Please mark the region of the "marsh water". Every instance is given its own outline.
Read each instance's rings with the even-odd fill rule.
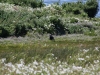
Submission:
[[[58,2],[61,4],[67,2],[75,2],[79,1],[86,2],[88,0],[44,0],[44,3],[47,5]],[[100,17],[100,0],[98,0],[99,8],[99,10],[96,16],[96,17]]]

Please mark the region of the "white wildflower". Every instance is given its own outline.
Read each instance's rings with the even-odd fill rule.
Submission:
[[[6,61],[6,58],[2,58],[0,62],[3,63]]]
[[[99,63],[99,60],[94,60],[95,65],[96,64]]]
[[[87,49],[83,49],[84,54],[85,53],[89,51],[89,49],[85,50]]]
[[[57,47],[57,44],[56,45]]]
[[[22,73],[18,68],[16,71],[16,74],[21,74]]]
[[[78,58],[78,60],[82,60],[81,61],[86,59],[82,58]]]
[[[99,47],[95,47],[95,50],[98,51],[99,51]]]
[[[72,67],[73,71],[82,71],[82,67],[76,66],[74,66]]]
[[[89,56],[86,56],[86,58],[89,58]]]
[[[37,66],[38,64],[38,62],[36,60],[32,63]]]

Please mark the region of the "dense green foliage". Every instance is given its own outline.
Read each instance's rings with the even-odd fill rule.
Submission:
[[[87,0],[87,2],[83,4],[83,3],[79,1],[80,2],[72,3],[66,3],[62,4],[62,6],[65,10],[66,8],[66,12],[70,12],[69,13],[73,11],[73,12],[75,15],[83,13],[82,11],[85,11],[83,12],[87,13],[88,17],[92,18],[95,17],[96,13],[97,15],[98,9],[98,1],[96,0]],[[74,7],[74,8],[73,9],[73,7]]]
[[[9,3],[0,3],[0,74],[3,75],[54,75],[95,75],[93,74],[98,75],[100,74],[100,22],[100,18],[95,18],[89,19],[89,13],[86,12],[85,9],[86,4],[81,3],[83,2],[69,3],[65,3],[61,5],[57,4],[51,4],[53,5],[43,7],[35,5],[36,4],[32,3],[33,6],[30,5],[31,2],[27,6],[27,2],[19,4],[17,1],[20,1],[18,0],[0,0],[2,1],[6,1]],[[49,40],[49,33],[54,35],[55,41],[53,41]],[[14,3],[10,1],[15,1],[17,2],[13,4],[8,4],[10,3]],[[34,1],[32,0],[22,0],[24,1]],[[42,7],[40,8],[34,8],[36,7]],[[25,36],[26,37],[21,37],[21,36]],[[3,38],[3,37],[7,37],[8,38]],[[61,36],[58,35],[63,35]]]
[[[34,9],[30,7],[25,7],[17,6],[5,3],[1,3],[0,16],[0,37],[17,36],[24,36],[28,34],[33,33],[33,34],[36,33],[42,34],[49,33],[57,35],[62,35],[68,33],[68,34],[79,33],[84,34],[84,33],[86,34],[87,33],[83,31],[87,28],[88,32],[91,32],[91,29],[93,33],[96,34],[95,31],[96,27],[95,29],[95,23],[90,24],[88,18],[88,12],[87,14],[84,10],[84,5],[85,5],[88,3],[84,4],[81,2],[77,2],[75,3],[65,3],[61,5],[58,5],[54,4],[50,6],[46,6],[41,8],[34,8]],[[85,23],[85,22],[86,18],[88,22]],[[22,5],[24,5],[23,3]]]
[[[84,4],[83,6],[82,2],[78,2],[74,3],[66,3],[62,4],[62,8],[66,10],[66,13],[74,13],[76,15],[83,13],[82,10],[83,12]]]
[[[0,0],[0,2],[4,3],[8,3],[17,5],[22,6],[29,6],[34,8],[39,7],[40,7],[44,6],[43,1],[44,0]]]
[[[84,11],[88,14],[89,17],[91,18],[95,17],[96,13],[97,15],[98,9],[98,4],[97,0],[88,0],[85,5]]]

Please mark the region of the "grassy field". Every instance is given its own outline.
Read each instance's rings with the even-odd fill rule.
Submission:
[[[0,39],[0,71],[1,75],[34,75],[32,74],[37,75],[99,75],[100,73],[100,37],[98,36],[87,36],[80,34],[70,34],[72,35],[56,36],[55,35],[56,42],[48,40],[48,36],[46,35],[42,37],[42,36],[40,36],[41,38],[40,39],[34,38],[24,37],[19,37],[17,38],[11,37],[4,39]]]
[[[6,3],[0,3],[0,8],[1,6],[0,13],[0,63],[0,75],[100,75],[100,22],[100,18],[92,18],[90,19],[84,11],[83,8],[82,3],[75,3],[69,4],[69,3],[62,6],[55,4],[39,8],[34,8],[27,6],[20,6],[12,4]],[[55,40],[56,41],[53,41],[49,40],[49,35],[50,33],[54,34]],[[75,7],[74,9],[73,11],[73,7]]]

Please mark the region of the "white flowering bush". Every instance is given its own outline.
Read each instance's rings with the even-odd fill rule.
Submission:
[[[16,5],[23,6],[29,6],[33,8],[42,7],[44,6],[43,0],[27,0],[29,1],[25,0],[19,0],[15,1],[11,0],[0,0],[1,3],[7,3]]]
[[[81,21],[80,15],[78,19],[78,15],[74,15],[71,13],[66,13],[65,8],[64,10],[63,5],[61,6],[56,5],[56,3],[54,6],[54,4],[47,6],[39,8],[33,8],[28,6],[24,6],[24,7],[12,4],[6,3],[0,3],[0,8],[1,6],[0,13],[1,18],[0,16],[1,21],[0,28],[0,37],[18,36],[25,36],[25,35],[33,32],[36,33],[42,34],[49,33],[58,35],[62,35],[67,33],[69,34],[78,33],[82,33],[80,34],[84,33],[84,28],[82,27],[87,26],[88,26],[88,30],[93,28],[94,30],[94,33],[93,31],[89,31],[93,33],[89,35],[95,35],[95,27],[94,29],[95,24],[94,22],[93,25],[87,25],[89,23],[85,23],[87,24],[85,25],[84,21],[83,17]],[[81,25],[83,23],[80,23],[81,22],[83,22],[84,25]],[[74,17],[77,16],[77,18]],[[79,23],[81,24],[79,26]],[[89,22],[89,20],[87,21]]]

